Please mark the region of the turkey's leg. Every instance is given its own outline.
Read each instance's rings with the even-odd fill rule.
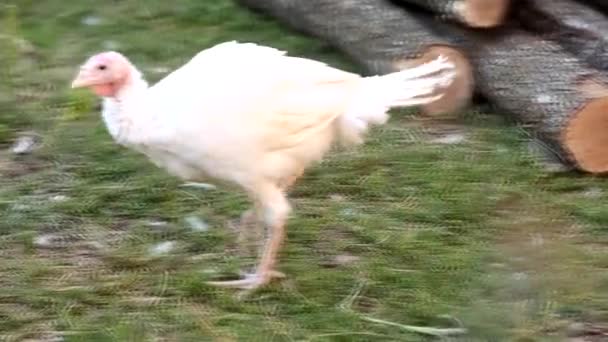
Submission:
[[[231,281],[208,282],[212,285],[246,289],[254,289],[266,284],[274,277],[281,277],[282,273],[274,271],[278,252],[285,237],[285,225],[290,209],[288,202],[280,188],[273,185],[266,184],[259,189],[258,200],[264,211],[264,223],[269,227],[269,236],[264,247],[263,253],[255,274],[251,275],[247,275],[244,279]]]
[[[256,286],[263,285],[269,282],[273,278],[281,278],[285,276],[282,273],[274,270],[276,263],[278,252],[285,238],[285,221],[278,222],[270,226],[269,238],[266,241],[262,256],[256,272],[256,274],[260,279],[260,284]]]
[[[267,225],[260,225],[258,220],[256,228],[255,236],[256,242],[256,248],[257,256],[260,257],[263,255],[264,251],[263,246],[265,241],[269,238],[268,229]],[[293,175],[285,178],[279,183],[279,188],[285,193],[293,186],[298,178],[303,174],[303,170],[301,169]],[[259,206],[256,206],[256,210],[261,210],[258,213],[262,212],[263,208],[259,208]],[[258,216],[257,215],[258,219],[262,216]]]

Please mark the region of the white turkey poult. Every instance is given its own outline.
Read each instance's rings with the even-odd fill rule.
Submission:
[[[210,282],[215,285],[252,289],[268,283],[279,272],[274,271],[277,253],[285,235],[284,228],[290,209],[285,192],[312,162],[319,162],[335,141],[348,145],[361,143],[369,125],[386,123],[388,117],[387,112],[390,108],[422,105],[438,100],[441,89],[449,86],[454,77],[454,66],[441,56],[425,64],[382,76],[365,77],[340,70],[314,60],[288,56],[282,51],[269,47],[232,41],[216,45],[199,53],[187,63],[151,87],[131,62],[118,52],[103,52],[90,57],[81,67],[71,87],[87,87],[103,99],[103,119],[110,133],[116,142],[145,154],[157,166],[182,179],[195,182],[214,181],[236,185],[248,194],[255,206],[242,216],[241,226],[253,220],[265,226],[268,236],[255,273],[238,280]]]

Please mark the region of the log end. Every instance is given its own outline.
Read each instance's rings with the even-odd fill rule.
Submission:
[[[400,61],[395,64],[395,69],[400,70],[423,64],[435,59],[442,55],[455,65],[456,75],[452,84],[444,90],[443,97],[434,102],[420,107],[423,113],[430,116],[446,116],[453,115],[465,107],[470,104],[474,91],[474,79],[472,66],[464,54],[457,49],[452,47],[441,45],[437,45],[426,48],[419,58],[404,60]]]
[[[578,167],[582,170],[590,173],[599,174],[608,172],[608,94],[591,100],[580,110],[573,115],[564,132],[564,143]]]
[[[480,28],[486,28],[495,27],[501,25],[505,19],[510,5],[511,0],[463,0],[455,2],[456,10],[462,21],[471,27]]]

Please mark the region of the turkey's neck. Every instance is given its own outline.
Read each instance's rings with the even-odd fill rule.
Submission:
[[[116,94],[114,97],[104,97],[102,115],[103,119],[109,132],[117,142],[125,145],[135,143],[138,135],[145,131],[146,119],[151,119],[146,117],[146,110],[144,106],[147,102],[145,98],[147,94],[148,84],[142,77],[138,71],[134,69],[131,76]]]

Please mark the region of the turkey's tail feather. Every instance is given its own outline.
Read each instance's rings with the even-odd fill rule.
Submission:
[[[453,81],[456,74],[454,65],[443,56],[439,57],[425,64],[384,75],[363,78],[360,89],[346,112],[339,118],[338,127],[342,143],[347,145],[362,143],[364,135],[370,125],[377,125],[384,124],[388,119],[388,112],[391,108],[417,106],[426,104],[439,100],[443,95],[442,89],[447,88]]]

